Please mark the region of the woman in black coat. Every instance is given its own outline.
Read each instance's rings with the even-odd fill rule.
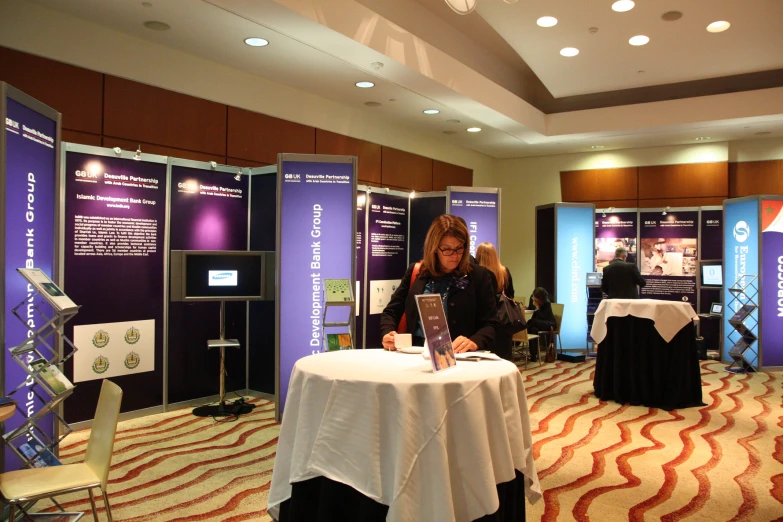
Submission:
[[[537,334],[540,332],[549,332],[551,328],[555,328],[556,322],[549,299],[547,291],[543,287],[539,287],[534,290],[532,297],[533,304],[536,308],[531,319],[527,321],[527,329],[529,334]],[[538,339],[534,339],[530,341],[530,357],[531,361],[538,361]]]
[[[415,299],[415,295],[439,293],[443,302],[453,347],[455,353],[479,350],[489,350],[493,349],[497,322],[494,288],[490,272],[481,266],[470,264],[466,246],[468,242],[468,228],[454,216],[442,215],[434,220],[425,239],[424,254],[417,277],[411,282],[415,264],[410,266],[382,315],[380,328],[385,350],[394,350],[394,337],[398,330],[400,321],[404,312],[407,323],[407,333],[413,334],[413,345],[423,346],[424,336]]]

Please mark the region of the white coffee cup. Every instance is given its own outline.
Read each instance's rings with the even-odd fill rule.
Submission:
[[[394,344],[395,348],[399,349],[404,348],[410,348],[412,345],[412,334],[404,333],[397,333],[394,337]]]

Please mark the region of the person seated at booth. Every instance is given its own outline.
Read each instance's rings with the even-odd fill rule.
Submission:
[[[514,292],[513,281],[509,269],[500,263],[498,254],[494,246],[488,242],[482,242],[476,249],[476,258],[479,265],[484,267],[491,271],[495,277],[496,284],[495,287],[498,300],[501,294],[505,295],[509,299],[514,300]],[[509,361],[513,361],[513,348],[512,333],[499,327],[496,332],[495,347],[493,350],[497,355]]]
[[[490,271],[483,267],[470,264],[466,248],[469,239],[467,228],[457,217],[450,215],[441,215],[434,220],[429,229],[424,244],[424,257],[420,262],[417,276],[413,278],[414,269],[417,263],[411,264],[382,314],[380,328],[384,350],[395,350],[394,340],[404,313],[406,317],[407,333],[413,333],[413,345],[424,346],[424,336],[415,299],[415,295],[440,294],[443,303],[453,347],[455,353],[480,350],[493,350],[495,338],[497,321],[495,291]]]
[[[555,327],[556,323],[547,291],[542,287],[537,287],[533,292],[532,299],[535,310],[532,316],[527,322],[527,330],[529,334],[548,333],[551,329]],[[538,339],[531,339],[529,343],[530,356],[530,360],[534,362],[538,360]]]

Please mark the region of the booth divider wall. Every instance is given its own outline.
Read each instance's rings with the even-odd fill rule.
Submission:
[[[447,192],[427,192],[423,193],[416,193],[414,198],[410,202],[410,213],[408,239],[408,264],[416,262],[422,259],[423,255],[423,249],[425,238],[431,224],[436,217],[447,213]]]
[[[72,396],[64,405],[65,420],[72,424],[92,419],[103,378],[111,378],[128,392],[122,406],[122,412],[146,410],[150,413],[161,411],[164,403],[166,353],[164,338],[168,292],[166,272],[168,253],[165,248],[168,178],[167,158],[148,154],[137,155],[130,151],[116,153],[113,149],[68,144],[64,145],[63,172],[64,197],[63,272],[63,288],[82,309],[67,326],[66,333],[79,350],[65,365],[65,373],[76,385]]]
[[[39,318],[29,306],[23,313],[28,325],[22,324],[11,312],[12,308],[27,300],[32,291],[15,269],[36,267],[43,269],[55,283],[62,284],[61,267],[55,248],[61,241],[61,198],[57,190],[60,185],[60,165],[61,117],[60,113],[6,83],[0,82],[0,121],[4,122],[4,131],[0,139],[0,215],[3,221],[0,225],[0,265],[2,269],[0,280],[0,338],[3,354],[0,358],[0,382],[4,396],[22,383],[26,383],[14,396],[18,403],[17,412],[5,422],[6,432],[19,427],[47,402],[46,396],[11,357],[8,348],[21,344],[36,327]],[[17,469],[21,463],[10,448],[5,448],[0,469],[7,470]],[[52,416],[48,415],[39,425],[50,438],[55,434]]]
[[[469,236],[469,251],[471,255],[475,256],[477,246],[483,242],[488,242],[495,246],[499,256],[501,252],[500,237],[501,196],[499,188],[471,187],[451,187],[447,188],[447,213],[461,217],[466,220]]]

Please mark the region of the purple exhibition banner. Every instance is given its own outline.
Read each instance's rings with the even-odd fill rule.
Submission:
[[[355,294],[356,306],[355,317],[356,319],[355,338],[354,342],[356,347],[365,348],[364,337],[364,329],[363,320],[365,316],[365,301],[366,299],[364,278],[365,262],[365,251],[364,246],[366,229],[365,231],[367,203],[367,193],[364,189],[357,191],[357,202],[356,213],[357,219],[356,242],[356,279]]]
[[[762,199],[761,204],[762,251],[761,312],[761,362],[763,367],[783,367],[783,199]]]
[[[5,147],[6,153],[4,194],[5,200],[5,213],[3,217],[5,230],[5,307],[4,354],[5,372],[4,379],[6,395],[22,383],[26,384],[12,396],[18,402],[15,414],[5,422],[5,431],[8,432],[20,426],[51,399],[45,392],[37,390],[37,386],[24,370],[11,356],[8,349],[20,344],[41,326],[41,317],[30,305],[20,308],[20,315],[28,322],[25,326],[10,310],[33,296],[33,288],[17,273],[16,268],[40,268],[55,281],[54,266],[56,171],[57,122],[12,99],[6,98],[7,108],[5,127]],[[5,447],[5,471],[19,469],[21,462],[9,447]],[[51,438],[55,432],[51,415],[38,424],[42,432]],[[17,439],[16,445],[31,441],[29,436]],[[27,354],[27,364],[34,358]]]
[[[121,411],[132,411],[162,405],[163,367],[164,238],[167,164],[68,151],[66,155],[64,180],[65,186],[64,289],[74,301],[82,306],[79,313],[67,326],[66,333],[71,339],[74,326],[89,325],[97,332],[108,323],[154,320],[154,352],[113,339],[99,349],[100,344],[84,347],[66,364],[65,373],[73,382],[77,367],[80,375],[93,375],[95,379],[79,382],[64,408],[68,423],[88,420],[93,417],[100,390],[102,364],[94,364],[100,359],[113,371],[128,368],[128,374],[111,377],[115,382],[126,390]],[[139,367],[139,358],[154,353],[154,371],[132,374],[132,368]],[[131,354],[135,357],[132,364],[126,364],[125,358]],[[140,361],[147,367],[147,361]]]
[[[642,275],[648,283],[642,290],[640,297],[665,300],[678,300],[689,302],[696,307],[696,292],[698,228],[698,211],[672,211],[664,215],[659,211],[652,212],[640,212],[640,238],[639,267]]]
[[[499,193],[462,191],[453,189],[449,191],[450,202],[449,213],[461,217],[466,221],[470,240],[469,249],[471,255],[475,256],[475,252],[478,245],[484,242],[490,242],[500,251],[498,243],[499,235]]]
[[[230,173],[173,165],[171,173],[171,250],[248,250],[248,176],[243,176],[238,180]]]
[[[353,162],[344,163],[316,161],[320,156],[313,156],[314,161],[282,161],[278,181],[280,203],[278,229],[278,256],[279,284],[278,288],[279,374],[278,412],[282,413],[294,364],[302,357],[324,351],[322,338],[324,279],[353,279],[356,240],[354,226],[356,203],[356,187]]]
[[[615,252],[618,247],[624,247],[628,252],[627,262],[637,263],[637,244],[638,224],[636,212],[619,212],[615,213],[603,212],[597,212],[595,220],[595,270],[600,273],[615,257]]]
[[[700,226],[701,228],[701,250],[699,253],[699,259],[706,260],[711,260],[722,259],[723,255],[723,228],[722,224],[723,218],[723,209],[717,209],[715,210],[702,210]]]
[[[368,288],[366,348],[382,348],[382,342],[380,331],[380,318],[383,311],[404,275],[408,265],[408,229],[409,197],[382,193],[369,193],[369,207],[368,240],[369,250],[367,258]]]

